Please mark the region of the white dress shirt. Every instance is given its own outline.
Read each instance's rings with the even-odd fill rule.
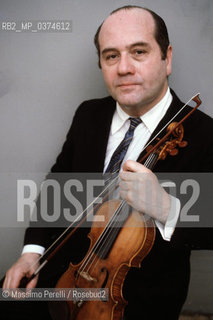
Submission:
[[[165,114],[169,107],[172,101],[172,96],[169,87],[166,93],[159,103],[158,103],[150,110],[142,116],[140,117],[142,121],[135,129],[133,138],[129,146],[126,154],[121,165],[127,160],[135,160],[135,162],[144,148],[151,135]],[[123,111],[117,102],[115,112],[113,116],[109,137],[105,159],[104,170],[105,171],[114,152],[123,139],[128,129],[130,124],[129,115]],[[179,214],[180,210],[180,200],[170,195],[171,199],[171,207],[169,215],[166,224],[164,225],[158,221],[155,222],[164,240],[170,240],[175,228]],[[23,249],[22,254],[26,252],[32,252],[36,253],[43,254],[44,248],[40,246],[36,245],[25,245]],[[168,186],[164,182],[164,187]]]

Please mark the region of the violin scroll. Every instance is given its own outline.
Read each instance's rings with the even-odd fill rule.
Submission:
[[[137,162],[144,164],[147,160],[149,156],[152,156],[154,160],[151,162],[156,163],[159,159],[164,160],[168,153],[173,156],[177,155],[178,151],[177,146],[182,148],[187,146],[187,141],[183,141],[183,136],[184,130],[182,124],[200,105],[202,102],[200,98],[199,99],[199,93],[192,97],[176,114],[160,131],[151,141],[157,140],[158,141],[153,147],[150,143],[146,148],[147,153]],[[197,105],[189,111],[179,122],[171,122],[189,103],[193,100]],[[156,137],[167,127],[167,133],[160,139]],[[172,140],[171,138],[172,134],[176,138]]]
[[[183,148],[187,146],[188,142],[184,140],[183,139],[184,133],[184,129],[182,124],[177,125],[179,124],[177,122],[173,122],[167,127],[167,131],[169,139],[168,141],[167,139],[164,143],[159,145],[157,149],[154,150],[154,153],[158,154],[158,160],[165,160],[167,155],[176,156],[178,153],[178,147]],[[147,152],[153,152],[154,147],[150,144],[146,149]],[[157,141],[160,141],[159,137],[158,139],[157,137]]]
[[[161,146],[159,152],[159,160],[165,160],[165,159],[168,153],[169,154],[172,156],[176,156],[177,155],[179,151],[177,147],[183,148],[187,146],[188,144],[188,142],[183,140],[184,133],[184,129],[182,124],[181,124],[177,126],[177,122],[173,122],[168,126],[167,131],[169,132],[171,131],[174,138],[169,139],[171,140],[166,141],[164,145]]]

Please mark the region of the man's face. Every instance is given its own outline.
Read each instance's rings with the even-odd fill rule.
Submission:
[[[112,96],[129,115],[142,115],[154,106],[165,94],[168,86],[167,77],[171,72],[172,48],[169,47],[166,60],[162,60],[162,54],[159,46],[154,37],[154,21],[150,13],[144,10],[138,9],[122,10],[108,17],[105,21],[102,27],[99,35],[100,51],[100,61],[104,79],[109,92]]]

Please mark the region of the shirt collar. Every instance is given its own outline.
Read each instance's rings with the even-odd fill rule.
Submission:
[[[168,88],[166,93],[164,96],[155,106],[142,116],[140,117],[145,126],[147,127],[151,134],[152,133],[153,133],[159,122],[163,117],[168,109],[172,101],[172,96],[169,88]],[[119,130],[129,118],[130,117],[120,106],[118,102],[116,102],[116,110],[112,120],[111,131],[112,135],[113,134]]]

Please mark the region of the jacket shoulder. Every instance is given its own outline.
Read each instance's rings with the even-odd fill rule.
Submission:
[[[209,126],[213,128],[213,118],[205,113],[199,109],[197,109],[189,118],[188,122],[192,122],[193,124],[198,125],[198,128],[202,125],[209,127]],[[172,89],[171,91],[173,98],[173,103],[172,101],[173,107],[176,106],[177,106],[177,111],[181,108],[182,108],[184,104],[177,96]],[[180,116],[178,116],[179,120],[184,116],[190,112],[190,111],[194,108],[188,105],[187,105],[184,110],[180,113]]]
[[[116,103],[114,99],[110,96],[107,96],[107,97],[96,99],[87,100],[81,103],[77,110],[76,109],[76,113],[90,113],[94,111],[94,112],[103,111],[103,109],[108,108],[114,108]]]

